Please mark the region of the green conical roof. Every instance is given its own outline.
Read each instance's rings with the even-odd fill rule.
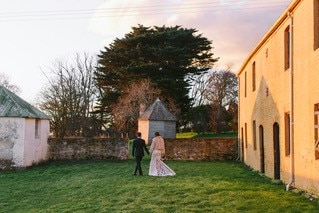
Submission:
[[[166,121],[177,121],[176,117],[170,112],[168,110],[164,105],[158,98],[141,116],[139,119],[143,120],[147,120]]]
[[[25,101],[21,98],[10,91],[4,87],[0,85],[0,117],[12,117],[29,118],[50,119],[49,117],[38,109],[33,106]]]

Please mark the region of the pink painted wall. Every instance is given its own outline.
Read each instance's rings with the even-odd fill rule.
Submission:
[[[39,120],[39,133],[37,137],[36,138],[35,131],[35,124],[36,120],[34,119],[25,119],[24,144],[24,161],[23,166],[25,167],[33,165],[31,164],[36,164],[42,161],[43,161],[47,160],[48,156],[47,155],[48,146],[47,141],[49,134],[49,120]]]

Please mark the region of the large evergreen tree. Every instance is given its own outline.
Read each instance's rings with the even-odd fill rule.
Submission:
[[[133,27],[131,32],[126,34],[124,38],[116,39],[100,53],[96,75],[99,86],[104,92],[104,96],[100,104],[106,107],[106,111],[112,111],[108,107],[117,102],[118,98],[122,95],[126,87],[130,84],[144,78],[148,78],[157,88],[161,90],[163,97],[173,100],[176,107],[180,108],[181,112],[185,113],[190,105],[191,100],[188,96],[192,78],[210,69],[217,60],[217,58],[213,58],[211,43],[208,39],[197,33],[196,29],[187,29],[180,26],[170,27],[163,26],[145,27],[141,24],[136,27]]]

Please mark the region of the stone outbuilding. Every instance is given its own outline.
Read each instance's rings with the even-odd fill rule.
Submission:
[[[163,138],[176,138],[176,124],[177,120],[176,118],[166,107],[158,98],[150,107],[143,112],[138,120],[138,131],[142,133],[142,137],[149,145],[154,135],[156,131],[160,133]]]
[[[48,116],[10,91],[2,86],[0,84],[0,169],[7,169],[28,167],[46,160],[48,148],[47,139],[48,139],[50,126],[49,127],[50,120]]]

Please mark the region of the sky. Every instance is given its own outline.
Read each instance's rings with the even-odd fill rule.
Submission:
[[[289,5],[292,0],[0,0],[0,72],[8,76],[10,83],[19,87],[21,91],[18,95],[27,101],[34,104],[38,101],[38,94],[48,81],[45,76],[49,73],[55,61],[69,61],[73,59],[76,53],[87,53],[91,55],[97,54],[117,38],[123,38],[125,34],[130,32],[131,28],[140,24],[147,26],[174,26],[179,25],[185,28],[194,28],[203,36],[212,42],[214,56],[220,58],[214,67],[225,68],[232,65],[232,71],[236,73],[243,62],[264,35]]]

